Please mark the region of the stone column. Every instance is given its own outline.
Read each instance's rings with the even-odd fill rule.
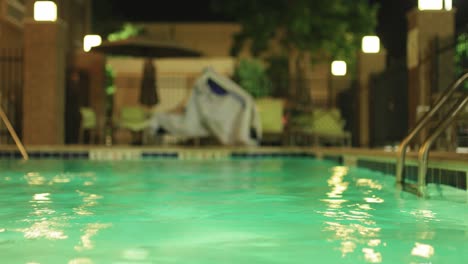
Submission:
[[[435,39],[444,40],[448,39],[454,36],[455,26],[455,11],[437,10],[419,10],[416,8],[407,13],[408,24],[407,45],[408,86],[408,112],[409,128],[412,129],[420,117],[429,110],[431,103],[431,90],[445,89],[448,87],[432,87],[434,75],[438,74],[438,69],[434,69],[433,60]],[[425,138],[426,132],[423,130],[420,134],[420,139]],[[450,65],[453,71],[453,65]]]
[[[103,141],[103,134],[105,126],[106,118],[105,108],[106,104],[105,82],[106,80],[105,72],[106,56],[99,53],[79,51],[80,52],[75,52],[73,62],[74,66],[79,69],[84,70],[87,72],[89,79],[89,106],[95,110],[98,124],[98,138],[101,144]]]
[[[369,104],[369,84],[370,78],[372,74],[380,73],[384,71],[386,67],[386,57],[387,53],[385,49],[381,48],[380,53],[363,53],[361,50],[358,54],[358,72],[359,94],[359,143],[360,147],[368,147],[370,140],[370,134],[369,129],[370,125]]]
[[[23,105],[23,140],[26,145],[60,145],[64,143],[64,104],[65,70],[65,42],[66,26],[62,21],[50,22],[38,22],[31,20],[27,20],[24,25],[24,82]]]

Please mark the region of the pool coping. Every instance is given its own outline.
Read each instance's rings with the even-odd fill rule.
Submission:
[[[159,146],[140,146],[118,145],[111,146],[93,145],[45,145],[41,146],[30,146],[26,148],[31,159],[45,159],[49,158],[64,159],[115,160],[126,160],[159,158],[182,159],[213,159],[253,157],[258,158],[291,157],[310,157],[334,161],[347,166],[355,166],[381,172],[391,176],[395,176],[397,152],[377,149],[354,148],[312,147],[185,147]],[[447,185],[467,191],[468,163],[468,154],[464,153],[438,152],[431,152],[428,165],[427,183]],[[416,152],[408,152],[405,167],[406,180],[417,181],[417,167],[418,161]],[[12,145],[0,145],[0,159],[21,159],[21,153]]]

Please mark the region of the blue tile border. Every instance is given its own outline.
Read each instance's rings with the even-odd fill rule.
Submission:
[[[229,153],[227,157],[236,158],[277,158],[292,157],[317,158],[316,154],[308,152],[262,152],[234,151]],[[84,158],[86,159],[90,157],[89,151],[30,151],[28,154],[31,159],[41,159],[48,158],[63,159]],[[141,158],[176,158],[180,157],[180,153],[176,152],[158,151],[141,151]],[[0,151],[0,158],[22,158],[21,153],[14,151]],[[342,163],[342,158],[339,156],[327,156],[327,159]]]
[[[344,160],[342,155],[325,155],[324,154],[323,159],[326,160],[334,162],[341,164],[343,164]]]
[[[293,157],[312,158],[316,158],[316,156],[314,153],[304,152],[249,152],[233,151],[235,152],[231,152],[230,157],[233,158],[278,158]]]
[[[466,171],[444,169],[440,168],[428,168],[426,179],[426,183],[440,184],[454,187],[463,190],[467,190],[467,186],[466,181],[467,175]],[[364,159],[358,159],[357,164],[358,167],[365,168],[383,173],[386,175],[393,176],[394,178],[396,171],[396,165],[393,163],[381,161],[368,160]],[[415,183],[417,182],[418,167],[414,165],[405,165],[404,172],[405,180]]]
[[[17,159],[21,158],[21,154],[19,152],[13,151],[0,151],[0,158]]]
[[[177,159],[179,156],[180,155],[176,152],[143,152],[142,151],[141,156],[143,159],[154,158],[172,158]]]
[[[88,159],[89,157],[89,152],[87,151],[75,151],[71,152],[51,151],[29,151],[28,154],[30,159],[64,159],[77,158]],[[19,159],[23,158],[22,157],[21,153],[16,151],[0,151],[0,158]]]

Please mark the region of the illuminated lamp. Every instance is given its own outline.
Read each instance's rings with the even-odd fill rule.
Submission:
[[[56,21],[57,19],[57,6],[55,2],[51,1],[36,1],[34,4],[34,20],[37,21]]]

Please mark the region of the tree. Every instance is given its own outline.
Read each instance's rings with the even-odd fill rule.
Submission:
[[[106,36],[110,33],[115,31],[122,27],[123,21],[126,21],[125,17],[122,13],[122,9],[115,7],[111,0],[97,0],[91,1],[92,19],[92,33],[98,34],[102,36]]]
[[[299,87],[311,62],[331,58],[349,59],[353,57],[362,37],[366,34],[373,33],[376,25],[377,6],[369,4],[369,0],[328,0],[324,1],[314,0],[241,0],[232,1],[218,0],[212,0],[212,7],[216,10],[234,18],[241,25],[242,29],[234,38],[234,43],[232,47],[232,54],[237,55],[248,43],[253,56],[262,56],[271,55],[272,43],[276,43],[280,50],[275,52],[287,56],[289,61],[288,65],[290,78],[289,90],[293,98],[308,98],[304,90]]]
[[[465,70],[468,66],[468,33],[461,33],[456,37],[455,48],[455,56],[456,74],[456,78],[459,78],[463,73],[464,75]],[[468,83],[465,82],[464,87],[465,90],[468,90]]]
[[[130,23],[124,23],[121,29],[112,33],[111,33],[107,36],[107,40],[112,41],[124,40],[131,37],[139,36],[145,33],[143,27],[141,26],[136,26]]]
[[[251,95],[255,98],[259,98],[271,95],[271,86],[266,73],[264,66],[261,61],[254,59],[247,59],[245,58],[240,60],[239,64],[236,68],[234,74],[234,80],[242,87]]]

